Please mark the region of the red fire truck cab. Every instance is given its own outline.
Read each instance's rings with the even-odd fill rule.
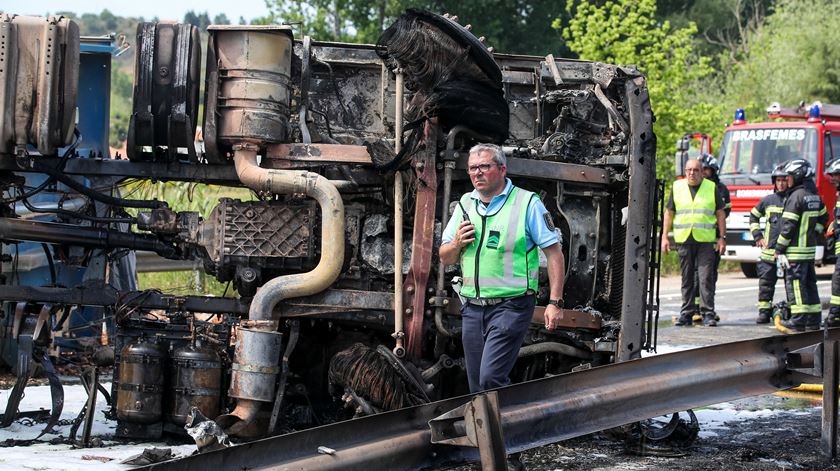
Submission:
[[[783,108],[776,102],[767,107],[768,118],[766,122],[748,123],[743,109],[736,110],[734,122],[726,128],[717,158],[720,165],[720,179],[730,190],[733,210],[727,220],[726,252],[722,259],[740,262],[743,273],[749,277],[757,277],[756,264],[761,250],[755,246],[749,227],[749,215],[752,208],[765,196],[772,192],[771,171],[779,164],[790,160],[802,158],[808,160],[816,171],[816,184],[819,193],[830,212],[835,203],[835,188],[824,174],[825,163],[840,155],[840,105],[815,103],[807,108],[803,103],[797,108]],[[817,247],[817,263],[823,262],[827,254],[823,247]]]

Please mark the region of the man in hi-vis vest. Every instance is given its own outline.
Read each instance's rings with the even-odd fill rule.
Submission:
[[[698,160],[689,160],[685,166],[686,178],[674,182],[670,198],[666,206],[661,244],[663,253],[668,253],[670,249],[669,233],[673,223],[674,237],[679,255],[682,278],[682,304],[677,326],[692,326],[692,314],[695,308],[693,298],[695,271],[699,277],[700,301],[700,312],[703,317],[703,324],[707,326],[716,326],[714,300],[716,273],[716,253],[723,254],[726,246],[724,237],[726,233],[724,202],[713,181],[703,178],[702,163]]]
[[[550,292],[544,316],[546,329],[556,329],[563,305],[563,293],[565,262],[561,247],[560,231],[556,231],[550,214],[536,194],[515,186],[506,177],[506,158],[501,148],[495,145],[479,144],[470,149],[467,171],[475,190],[462,196],[444,231],[439,254],[445,264],[460,263],[463,279],[460,295],[466,300],[462,307],[462,338],[470,391],[474,392],[506,385],[533,316],[538,288],[539,248],[546,255]]]

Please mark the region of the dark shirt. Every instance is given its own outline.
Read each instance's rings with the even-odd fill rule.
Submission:
[[[726,216],[728,217],[730,215],[732,206],[731,201],[731,196],[729,191],[725,184],[716,179],[712,179],[716,184],[717,192],[722,199],[724,206],[723,208]]]

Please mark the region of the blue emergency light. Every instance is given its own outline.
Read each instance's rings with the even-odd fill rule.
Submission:
[[[745,111],[743,108],[738,108],[735,112],[735,116],[733,124],[744,124],[746,120],[746,116]]]
[[[815,104],[810,107],[809,112],[808,122],[816,122],[820,121],[821,117],[821,110],[819,105]]]

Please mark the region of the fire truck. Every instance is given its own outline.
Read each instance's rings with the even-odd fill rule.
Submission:
[[[771,173],[774,167],[783,162],[800,158],[808,160],[816,171],[815,181],[820,195],[828,208],[835,207],[835,189],[824,174],[825,164],[840,153],[840,105],[815,103],[809,106],[802,102],[795,108],[785,108],[774,102],[767,109],[767,121],[747,124],[745,110],[736,109],[734,121],[726,128],[717,157],[720,165],[720,179],[728,188],[731,194],[732,211],[727,220],[726,251],[722,259],[740,262],[741,269],[746,277],[757,277],[757,261],[761,251],[755,244],[749,228],[749,212],[765,196],[773,191]],[[817,262],[824,261],[830,255],[822,246],[817,246]]]

